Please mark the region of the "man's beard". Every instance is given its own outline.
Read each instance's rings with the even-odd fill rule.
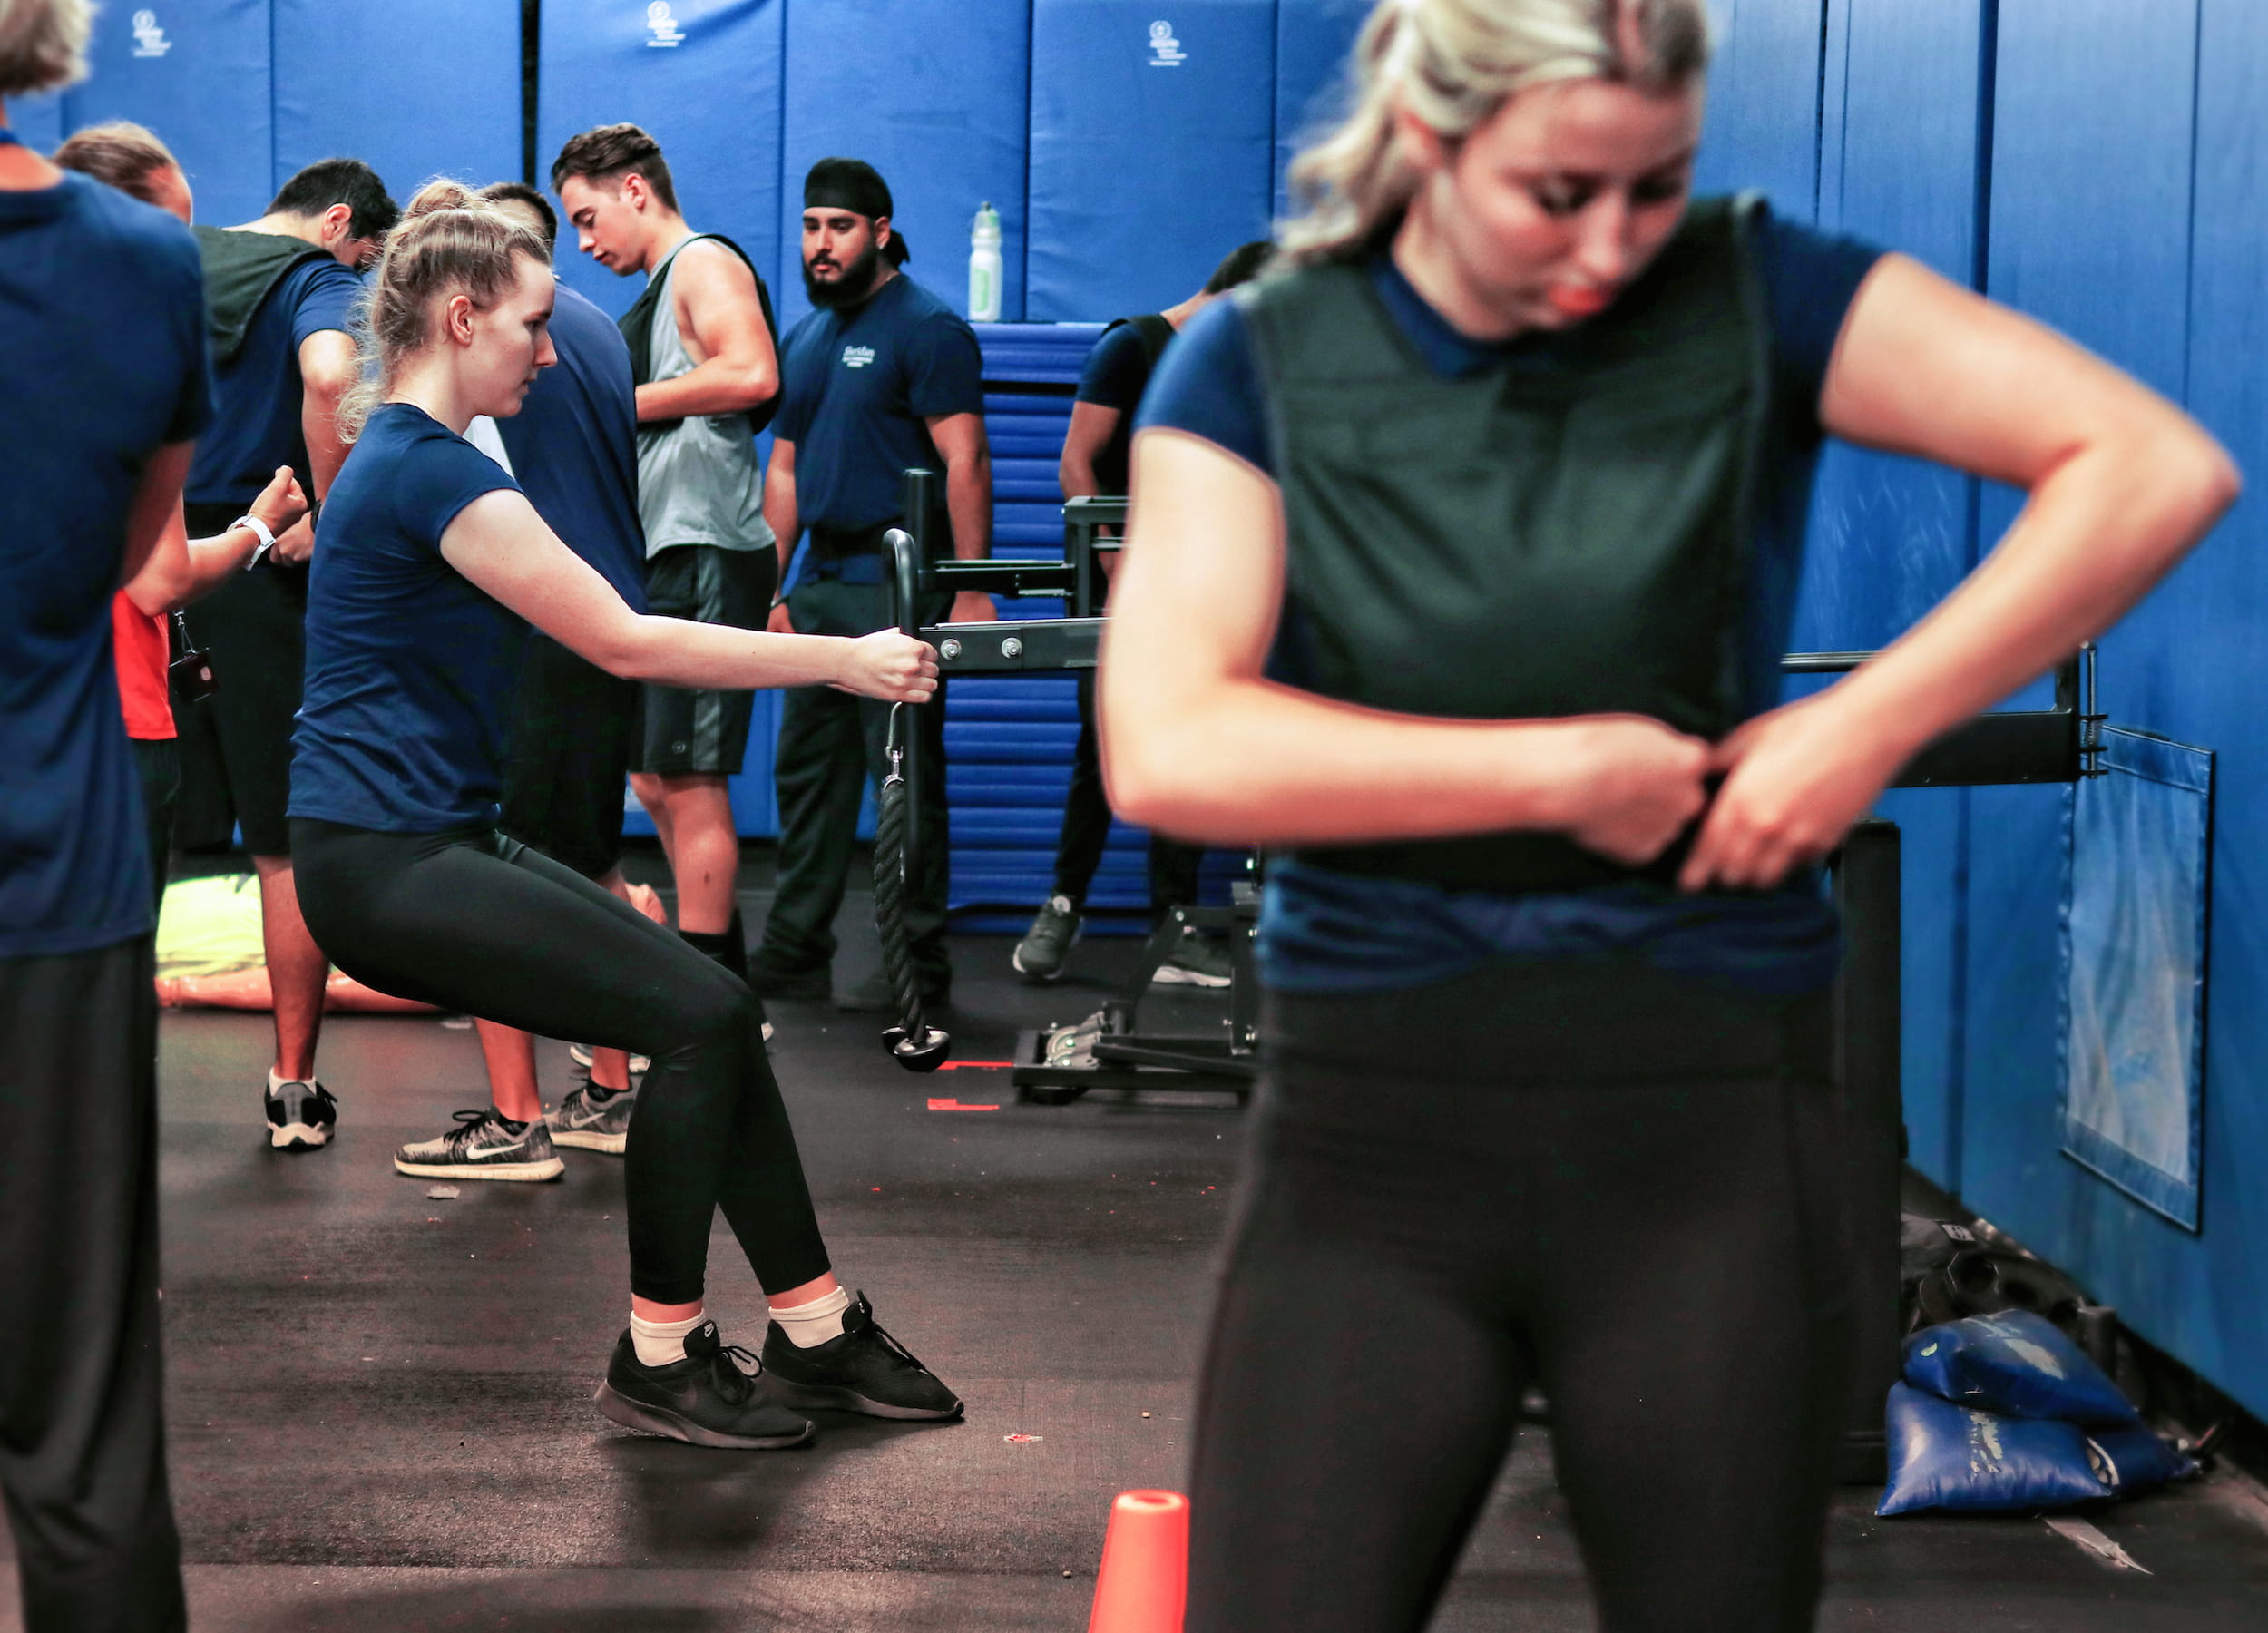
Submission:
[[[854,261],[842,268],[839,279],[825,281],[815,279],[808,261],[802,268],[807,298],[815,308],[836,308],[858,306],[872,294],[882,265],[878,248],[871,243]]]

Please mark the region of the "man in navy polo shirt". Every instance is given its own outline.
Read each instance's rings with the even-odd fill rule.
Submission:
[[[225,530],[280,465],[289,464],[318,504],[348,452],[335,425],[340,398],[361,376],[350,317],[362,288],[358,269],[373,262],[399,210],[374,171],[359,161],[334,158],[306,166],[283,185],[260,219],[234,228],[195,228],[205,275],[208,329],[215,362],[220,416],[198,448],[185,498],[189,533],[202,537]],[[286,820],[293,722],[301,699],[307,579],[317,517],[310,512],[249,570],[187,613],[193,640],[211,654],[219,688],[209,700],[182,711],[183,826],[194,830],[200,809],[220,802],[233,817],[259,878],[265,956],[271,986],[276,1052],[263,1090],[268,1136],[273,1149],[302,1152],[327,1146],[335,1129],[335,1100],[314,1075],[328,963],[304,926],[291,870]]]
[[[212,416],[197,249],[179,220],[86,176],[64,172],[18,142],[0,120],[0,419],[8,474],[0,483],[0,1300],[10,1335],[0,1349],[0,1482],[13,1530],[27,1631],[184,1628],[186,1614],[164,1454],[158,1277],[155,1032],[150,863],[111,654],[111,598],[143,564],[177,508],[195,439]],[[0,8],[0,97],[54,90],[83,75],[89,11],[83,0],[16,0]]]
[[[893,226],[890,189],[873,167],[855,159],[825,158],[807,173],[801,237],[805,285],[814,308],[783,346],[783,395],[765,487],[764,511],[777,541],[783,575],[803,529],[812,541],[802,581],[772,611],[773,631],[858,636],[889,625],[880,548],[885,531],[902,524],[901,475],[910,466],[943,471],[954,556],[983,560],[991,551],[992,489],[978,343],[967,321],[900,270],[911,255]],[[777,893],[749,979],[758,993],[772,996],[826,996],[836,943],[831,927],[845,889],[864,783],[886,776],[887,707],[825,689],[806,688],[785,693],[775,777],[781,823]],[[942,689],[934,706],[910,712],[924,738],[924,773],[914,790],[926,842],[906,895],[904,922],[925,1004],[945,1002],[952,974],[944,943],[947,836]],[[880,974],[838,1001],[844,1009],[890,1011],[896,1002]],[[993,618],[990,597],[962,593],[950,611],[955,622]],[[924,622],[945,611],[942,603],[924,610]]]

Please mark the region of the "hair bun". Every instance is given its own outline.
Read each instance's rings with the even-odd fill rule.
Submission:
[[[420,186],[402,212],[402,221],[442,211],[472,208],[477,203],[473,192],[462,183],[446,177],[437,177]]]

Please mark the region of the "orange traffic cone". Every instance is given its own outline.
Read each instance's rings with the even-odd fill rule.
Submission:
[[[1189,1505],[1186,1495],[1164,1491],[1134,1491],[1122,1493],[1113,1502],[1088,1633],[1181,1633],[1186,1601]]]

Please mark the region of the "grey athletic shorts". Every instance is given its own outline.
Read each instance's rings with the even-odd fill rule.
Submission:
[[[764,629],[777,578],[777,562],[774,549],[730,550],[694,543],[666,548],[647,562],[648,604],[652,614],[751,630]],[[645,687],[642,728],[631,770],[642,773],[734,775],[741,771],[752,715],[752,694],[746,691],[697,691],[651,685]]]

